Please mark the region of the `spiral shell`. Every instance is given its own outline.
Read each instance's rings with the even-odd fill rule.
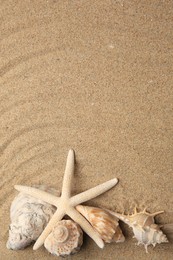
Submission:
[[[44,243],[45,248],[52,254],[58,256],[65,256],[76,253],[80,250],[80,248],[83,243],[83,232],[79,225],[73,221],[71,220],[62,220],[57,222],[56,226],[54,227],[52,231],[46,239]]]
[[[9,227],[9,237],[6,245],[8,249],[18,250],[23,249],[29,245],[38,238],[53,215],[56,209],[55,207],[47,203],[33,197],[20,192],[14,199],[11,205],[10,212],[11,223]],[[34,187],[47,191],[55,195],[61,195],[55,189],[49,188],[43,185],[35,185]]]
[[[173,242],[173,223],[169,223],[161,225],[161,227],[160,227],[162,231],[166,234],[167,237],[170,242]]]
[[[92,207],[79,205],[76,208],[90,223],[93,227],[100,235],[103,240],[107,243],[116,242],[124,242],[125,238],[119,226],[118,219],[114,216],[102,209],[96,207]]]
[[[163,242],[168,242],[168,240],[166,236],[161,230],[159,226],[155,223],[154,218],[157,215],[163,213],[163,211],[158,212],[151,214],[147,212],[144,210],[141,212],[137,212],[135,208],[135,213],[131,215],[125,215],[114,212],[111,211],[112,214],[130,226],[133,230],[134,236],[137,240],[139,246],[139,244],[143,244],[146,250],[147,253],[148,251],[147,246],[152,245],[155,247],[156,244],[165,243]]]

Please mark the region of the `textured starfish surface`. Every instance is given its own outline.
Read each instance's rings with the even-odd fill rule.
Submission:
[[[71,149],[68,154],[67,160],[64,177],[63,179],[62,192],[60,197],[55,196],[51,194],[41,190],[27,186],[15,185],[15,189],[26,194],[28,194],[36,198],[40,199],[57,207],[56,211],[42,233],[39,237],[34,245],[33,249],[35,250],[42,246],[46,238],[55,226],[56,222],[61,220],[65,215],[67,215],[81,226],[81,227],[96,243],[100,248],[104,248],[104,244],[98,233],[95,231],[89,223],[75,208],[77,205],[92,199],[96,197],[110,189],[117,184],[118,180],[115,178],[108,181],[95,187],[74,196],[71,196],[71,186],[74,173],[74,166],[75,158],[74,151]]]

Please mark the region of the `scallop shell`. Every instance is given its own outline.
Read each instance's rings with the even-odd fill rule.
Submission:
[[[80,250],[80,248],[83,243],[83,232],[79,225],[73,221],[71,220],[62,220],[57,222],[56,226],[54,227],[52,231],[46,239],[44,243],[45,248],[52,254],[58,256],[65,256],[76,253]]]
[[[124,242],[125,238],[119,226],[118,219],[105,210],[96,207],[92,207],[79,205],[75,207],[90,223],[93,227],[100,235],[103,240],[107,243],[116,242]]]
[[[55,207],[49,204],[24,193],[20,192],[14,199],[11,205],[10,212],[11,223],[9,227],[9,237],[6,245],[8,249],[18,250],[23,249],[29,245],[38,238],[53,215],[56,209]],[[35,185],[34,187],[38,188],[42,190],[47,191],[55,195],[61,195],[56,189],[49,188],[43,185]]]
[[[149,245],[153,245],[155,247],[156,244],[165,243],[163,242],[168,242],[168,240],[166,236],[161,230],[159,226],[155,223],[154,218],[157,215],[163,213],[163,211],[158,212],[151,214],[147,212],[144,210],[141,212],[137,212],[135,208],[135,213],[131,215],[125,215],[117,213],[111,211],[112,214],[130,226],[133,230],[134,236],[137,239],[138,243],[136,244],[143,244],[146,250],[146,252],[148,252],[147,248]]]

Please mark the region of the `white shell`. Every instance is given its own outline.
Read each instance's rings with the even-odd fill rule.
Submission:
[[[6,245],[8,249],[18,250],[23,249],[37,239],[44,229],[47,224],[54,213],[56,209],[55,207],[49,204],[24,193],[20,192],[14,199],[11,205],[10,212],[11,223],[9,227],[9,237]],[[55,189],[47,187],[43,185],[35,185],[34,187],[38,188],[42,190],[47,191],[55,195],[61,195]]]
[[[99,234],[104,241],[104,242],[109,243],[114,242],[118,243],[119,242],[124,242],[125,240],[125,238],[119,226],[118,220],[119,219],[105,210],[100,208],[94,207],[85,206],[81,205],[79,205],[75,207],[90,223],[93,227]]]
[[[173,242],[173,223],[170,223],[166,224],[161,225],[160,229],[161,227],[161,229],[168,238],[169,241],[172,242]]]
[[[139,244],[143,244],[146,250],[146,252],[148,252],[147,248],[150,244],[154,246],[161,243],[168,242],[168,240],[166,236],[161,230],[159,226],[160,225],[155,224],[154,217],[155,216],[161,213],[163,213],[163,211],[158,212],[151,214],[149,214],[146,210],[137,213],[136,209],[135,208],[135,213],[131,215],[125,215],[110,211],[118,218],[130,226],[133,230],[134,236],[137,240],[139,246]]]
[[[56,226],[54,227],[52,231],[46,239],[44,243],[45,248],[52,254],[58,256],[65,256],[76,253],[80,250],[80,248],[83,243],[83,232],[79,225],[75,222],[71,220],[62,220],[57,222]]]

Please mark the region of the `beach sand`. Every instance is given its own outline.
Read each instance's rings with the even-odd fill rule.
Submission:
[[[173,223],[173,140],[172,136],[173,124],[172,102],[173,48],[173,6],[172,1],[149,1],[121,0],[95,1],[67,0],[1,1],[1,13],[0,34],[1,41],[0,90],[1,109],[0,145],[0,171],[1,180],[0,201],[1,208],[0,215],[0,260],[13,259],[19,260],[28,259],[57,259],[48,253],[44,247],[36,251],[32,251],[32,246],[23,251],[13,251],[6,248],[10,220],[9,211],[11,203],[17,193],[14,189],[15,184],[31,185],[36,184],[46,184],[61,190],[66,159],[69,148],[73,148],[76,153],[76,166],[72,192],[75,194],[115,177],[119,179],[118,185],[104,194],[86,203],[88,205],[100,206],[121,212],[132,212],[136,204],[140,211],[146,206],[149,212],[164,210],[164,214],[156,216],[157,223]],[[165,260],[173,258],[173,248],[171,243],[157,245],[155,248],[149,246],[149,254],[146,254],[144,247],[135,245],[136,240],[132,238],[132,232],[126,225],[122,226],[127,241],[117,244],[107,244],[102,251],[89,237],[85,236],[84,244],[79,253],[67,259],[82,259],[130,260],[149,259]]]

